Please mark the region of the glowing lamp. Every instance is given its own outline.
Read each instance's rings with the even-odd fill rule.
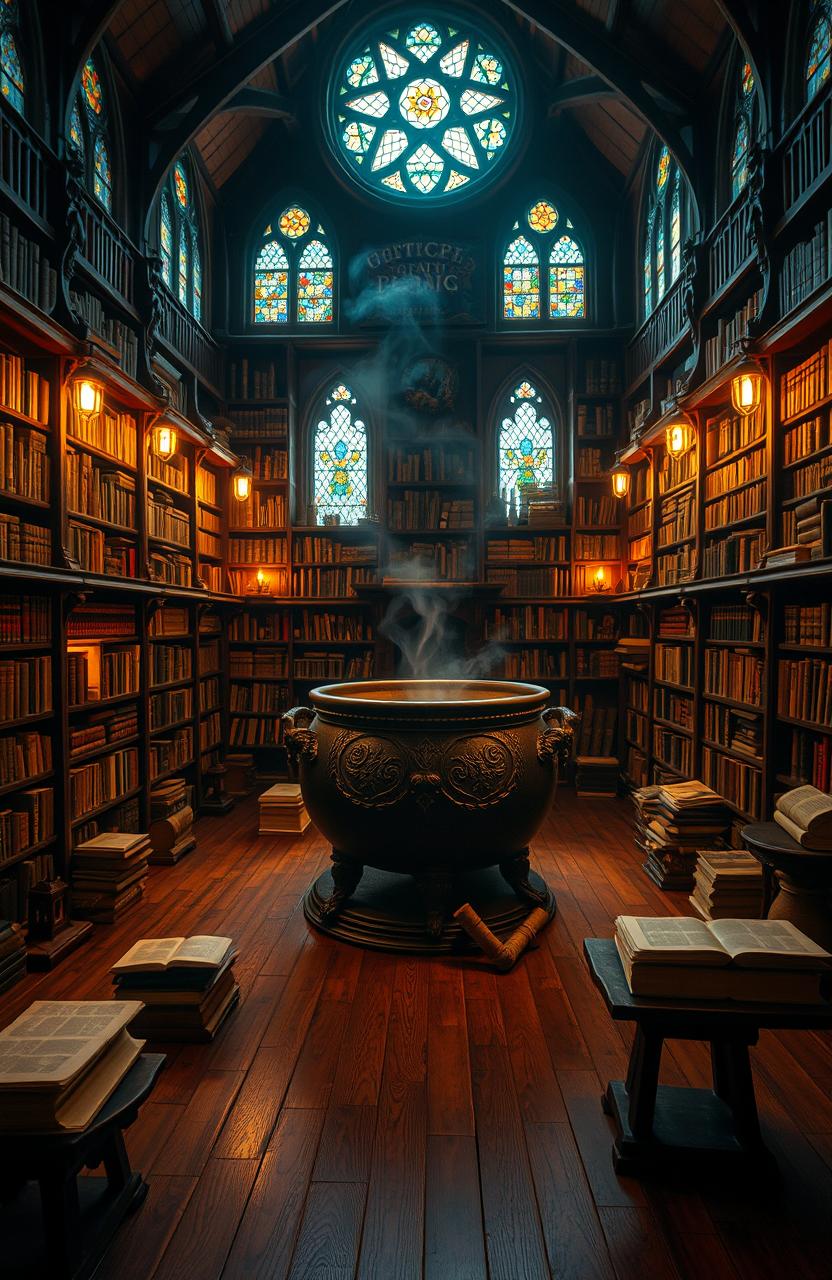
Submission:
[[[612,490],[614,497],[618,499],[623,499],[628,495],[630,488],[630,473],[629,468],[618,462],[613,468],[610,473]]]
[[[607,575],[605,566],[599,565],[596,569],[591,581],[592,590],[599,593],[609,590],[609,585],[607,581]]]
[[[250,498],[252,485],[251,475],[246,471],[241,469],[235,472],[233,479],[233,493],[236,500],[243,502]]]
[[[666,446],[670,457],[679,458],[693,446],[695,436],[693,424],[686,416],[681,415],[668,424],[665,431]]]
[[[258,568],[256,575],[256,582],[258,591],[261,592],[265,591],[268,585],[268,575],[265,574],[262,568]]]
[[[732,404],[736,412],[743,416],[749,416],[757,410],[761,404],[764,376],[763,370],[757,362],[750,357],[746,357],[740,364],[734,374],[731,384],[731,392]]]
[[[170,459],[176,451],[177,443],[177,434],[175,428],[168,424],[163,423],[154,427],[152,433],[152,447],[156,455],[163,460]]]
[[[101,413],[103,402],[103,387],[101,383],[87,377],[76,378],[73,384],[73,404],[76,414],[81,418],[86,420]]]

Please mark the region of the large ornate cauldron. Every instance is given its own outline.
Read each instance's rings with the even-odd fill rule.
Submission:
[[[335,684],[313,690],[309,698],[314,708],[296,708],[285,715],[287,749],[299,772],[304,803],[317,827],[333,845],[333,891],[321,909],[324,917],[333,917],[357,888],[365,865],[414,877],[425,898],[428,932],[437,937],[442,930],[453,874],[497,865],[519,898],[535,904],[548,900],[548,892],[529,883],[528,846],[552,803],[559,765],[565,764],[571,746],[573,713],[563,708],[546,708],[550,693],[539,685],[487,680],[392,680]]]

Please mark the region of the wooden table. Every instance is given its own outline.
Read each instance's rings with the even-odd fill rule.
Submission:
[[[765,873],[766,891],[765,914],[772,918],[787,919],[826,950],[832,951],[832,853],[806,850],[775,822],[745,825],[742,832],[744,843],[762,865]],[[774,897],[771,892],[772,876],[776,879],[779,891]]]
[[[136,1118],[140,1106],[150,1093],[165,1059],[163,1054],[142,1054],[85,1131],[69,1133],[0,1133],[0,1236],[2,1252],[0,1272],[4,1280],[83,1280],[92,1275],[120,1222],[143,1202],[148,1188],[140,1173],[131,1170],[122,1133]],[[84,1168],[95,1168],[103,1162],[106,1177],[78,1177]]]
[[[759,1029],[826,1029],[832,1027],[832,1005],[793,1006],[633,997],[629,989],[615,944],[611,939],[584,939],[584,950],[591,973],[613,1019],[637,1023],[626,1081],[608,1083],[602,1105],[617,1125],[612,1157],[616,1172],[624,1174],[659,1168],[714,1165],[756,1172],[774,1171],[774,1158],[762,1143],[748,1049],[758,1041]],[[680,1088],[657,1084],[664,1039],[707,1040],[711,1047],[713,1089]]]

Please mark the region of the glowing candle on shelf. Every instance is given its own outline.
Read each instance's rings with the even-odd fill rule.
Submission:
[[[157,456],[163,459],[170,459],[176,451],[177,443],[177,432],[170,424],[162,423],[153,428],[152,437],[152,446]]]
[[[608,590],[608,586],[605,566],[599,565],[596,569],[592,579],[592,589],[599,593]]]
[[[268,577],[264,572],[262,568],[258,568],[256,576],[256,580],[258,591],[262,592],[266,590],[269,581]]]

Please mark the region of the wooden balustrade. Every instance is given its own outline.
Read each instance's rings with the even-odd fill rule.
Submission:
[[[737,275],[749,265],[753,255],[753,244],[751,232],[751,205],[746,192],[745,197],[732,203],[717,223],[710,235],[708,251],[709,289],[709,299],[713,300]]]
[[[832,98],[827,92],[809,109],[805,110],[788,131],[784,140],[782,154],[784,204],[787,213],[818,183],[828,177],[832,168]]]
[[[682,336],[685,325],[682,307],[683,279],[680,275],[658,305],[637,332],[627,351],[626,361],[628,386],[632,384],[640,375],[650,368],[673,348]]]
[[[163,289],[160,337],[174,355],[180,356],[190,367],[212,390],[221,396],[223,385],[223,354],[218,345],[187,310],[174,297],[169,291]]]
[[[83,255],[84,260],[93,273],[133,310],[134,304],[134,266],[136,255],[135,248],[113,220],[91,197],[85,195],[85,209],[86,243]]]
[[[54,160],[43,144],[24,122],[12,119],[10,112],[2,111],[0,115],[0,182],[40,223],[49,224],[49,214],[47,197],[49,162]]]

